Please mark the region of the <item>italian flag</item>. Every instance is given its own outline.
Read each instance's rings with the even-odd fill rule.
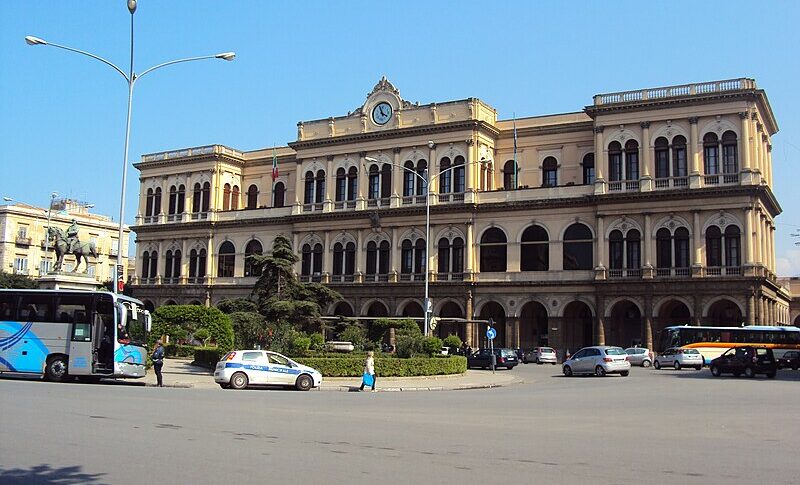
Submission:
[[[272,178],[273,182],[279,177],[278,168],[278,161],[276,151],[274,147],[273,146],[273,150],[272,171]]]

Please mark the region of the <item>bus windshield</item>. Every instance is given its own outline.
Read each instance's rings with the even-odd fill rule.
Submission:
[[[133,345],[137,345],[141,346],[145,344],[146,340],[148,314],[141,308],[137,305],[127,302],[120,302],[122,313],[121,324],[118,330],[118,338],[120,342],[125,341]]]

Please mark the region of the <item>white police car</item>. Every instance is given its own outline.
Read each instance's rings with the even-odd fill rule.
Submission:
[[[278,353],[260,350],[238,350],[227,353],[217,364],[214,373],[214,380],[223,388],[243,389],[251,385],[275,385],[292,386],[301,391],[307,391],[315,387],[319,387],[322,381],[322,376],[320,372],[310,367],[302,365]]]

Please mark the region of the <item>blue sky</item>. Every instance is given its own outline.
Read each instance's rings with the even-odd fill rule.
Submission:
[[[597,93],[750,76],[767,92],[781,130],[774,138],[775,193],[783,208],[776,236],[780,275],[800,275],[800,251],[790,233],[800,232],[800,191],[793,189],[793,161],[800,157],[799,67],[800,2],[689,1],[651,2],[607,1],[568,2],[564,1],[303,2],[180,0],[140,0],[136,18],[136,71],[176,58],[236,51],[235,62],[207,61],[173,66],[140,79],[135,91],[130,158],[135,162],[145,153],[218,143],[246,151],[295,140],[297,121],[344,114],[360,105],[381,75],[387,75],[407,100],[425,103],[477,97],[496,107],[502,119],[581,110]],[[52,191],[95,204],[96,213],[118,216],[127,88],[120,75],[99,62],[55,48],[26,46],[24,36],[31,35],[98,54],[127,70],[129,54],[129,14],[123,0],[46,1],[3,0],[0,4],[0,132],[3,140],[0,161],[7,176],[0,180],[0,195],[44,207]],[[133,223],[138,189],[138,172],[129,166],[125,223]]]

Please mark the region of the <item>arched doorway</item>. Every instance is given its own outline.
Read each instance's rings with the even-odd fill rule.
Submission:
[[[795,317],[793,325],[799,327],[800,327],[800,315],[799,315]]]
[[[440,323],[436,329],[436,334],[438,337],[443,339],[452,334],[457,335],[462,341],[466,341],[466,333],[465,324],[461,323]],[[459,306],[454,301],[449,301],[442,306],[438,316],[443,319],[452,318],[465,318]]]
[[[624,348],[643,345],[642,328],[642,315],[637,305],[629,300],[624,300],[615,304],[611,312],[611,316],[605,328],[605,337],[606,345],[616,345]]]
[[[152,314],[155,310],[155,307],[151,300],[144,300],[143,303],[144,304],[144,308]]]
[[[548,316],[546,308],[540,302],[529,302],[523,306],[520,314],[519,327],[519,341],[520,347],[526,350],[536,346],[545,346],[549,345],[548,332]]]
[[[563,321],[562,325],[563,343],[564,351],[573,354],[581,348],[593,345],[593,325],[594,319],[590,308],[586,303],[579,301],[573,301],[567,305],[564,311]]]
[[[414,320],[418,323],[421,332],[424,332],[424,313],[421,305],[415,301],[409,301],[403,308],[401,315],[403,317],[411,317],[416,319]]]
[[[506,315],[502,306],[499,303],[491,301],[484,305],[481,309],[479,316],[480,320],[492,320],[497,334],[494,340],[494,347],[504,347],[507,345],[506,332]],[[479,329],[478,340],[481,347],[488,347],[489,343],[486,337],[487,324],[478,324]]]
[[[735,302],[727,299],[721,299],[712,304],[708,311],[703,324],[710,326],[740,326],[743,321],[741,310]]]
[[[353,309],[351,305],[344,301],[340,301],[336,306],[333,311],[333,315],[336,316],[353,317],[354,315]]]
[[[383,303],[379,301],[374,301],[369,306],[366,313],[366,317],[371,317],[376,318],[387,317],[389,314],[387,306]],[[380,336],[381,332],[376,329],[373,329],[373,320],[371,319],[365,322],[365,327],[367,331],[367,338],[373,341],[377,340]]]
[[[653,338],[655,350],[660,351],[664,350],[661,344],[663,332],[664,328],[671,326],[686,325],[692,325],[690,310],[683,301],[673,299],[665,302],[661,305],[658,311],[658,317],[654,319]]]

